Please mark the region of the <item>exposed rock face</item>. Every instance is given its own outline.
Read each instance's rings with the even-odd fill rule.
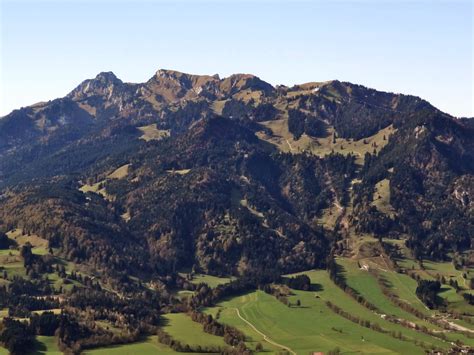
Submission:
[[[474,211],[474,176],[470,175],[463,175],[455,180],[453,190],[453,196],[464,208],[468,209],[472,214]]]

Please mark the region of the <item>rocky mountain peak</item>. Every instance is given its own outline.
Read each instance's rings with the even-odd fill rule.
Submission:
[[[82,100],[94,96],[101,96],[110,97],[114,91],[114,90],[123,86],[123,82],[115,76],[114,72],[101,72],[93,79],[88,79],[84,81],[70,93],[69,92],[68,97],[74,100]]]
[[[274,89],[272,85],[262,80],[258,77],[254,75],[250,74],[234,74],[230,76],[221,80],[220,87],[221,90],[224,94],[231,95],[239,91],[245,90],[249,90],[256,91],[260,90],[264,92],[272,92]]]

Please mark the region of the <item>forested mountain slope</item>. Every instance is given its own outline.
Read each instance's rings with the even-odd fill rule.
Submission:
[[[135,84],[123,82],[109,71],[82,83],[65,97],[16,110],[0,119],[0,319],[0,342],[14,353],[23,354],[43,337],[68,354],[110,344],[137,342],[144,336],[156,335],[163,350],[248,354],[267,349],[292,349],[267,341],[265,346],[253,344],[238,309],[245,315],[241,302],[230,296],[241,295],[252,307],[263,301],[284,319],[284,327],[301,326],[293,322],[303,299],[310,315],[329,315],[330,322],[305,337],[308,347],[324,340],[326,350],[339,341],[342,327],[349,330],[346,349],[361,349],[359,336],[380,336],[376,350],[405,348],[417,352],[469,348],[472,336],[466,325],[472,324],[472,281],[474,221],[474,131],[472,119],[454,119],[418,97],[382,92],[342,81],[311,82],[291,87],[270,85],[252,74],[238,74],[225,78],[159,70],[148,82]],[[196,337],[203,345],[186,344],[195,321],[204,328]],[[330,272],[314,271],[290,279],[281,275],[325,268]],[[424,304],[449,312],[449,319],[427,310]],[[422,308],[403,303],[402,298],[421,301]],[[403,279],[412,289],[392,288]],[[172,329],[187,328],[184,339]],[[254,314],[253,322],[266,321]],[[394,311],[391,302],[404,309]],[[292,346],[294,339],[281,338]],[[428,258],[432,269],[424,268]]]
[[[1,227],[5,230],[21,227],[43,235],[67,255],[75,258],[154,271],[192,265],[207,271],[234,273],[268,264],[267,260],[279,260],[274,266],[289,271],[323,264],[332,237],[319,226],[318,219],[325,209],[337,202],[342,208],[349,203],[348,188],[355,189],[351,221],[359,230],[394,236],[401,233],[410,235],[410,248],[440,258],[448,251],[470,248],[473,231],[472,198],[473,146],[474,134],[468,120],[459,121],[441,112],[417,97],[380,92],[357,85],[336,81],[275,88],[255,76],[239,74],[226,78],[192,75],[161,69],[147,83],[126,84],[109,71],[83,82],[64,98],[16,110],[0,120],[0,180],[2,188]],[[393,213],[389,216],[374,207],[373,195],[376,183],[388,179]],[[130,248],[151,257],[148,265],[137,265],[132,261],[119,261],[122,248]],[[106,244],[111,250],[100,256],[101,248],[86,247],[114,234]],[[80,186],[100,183],[103,193],[79,192]],[[106,178],[109,173],[127,163],[127,174],[119,178]],[[75,217],[62,220],[64,214]]]

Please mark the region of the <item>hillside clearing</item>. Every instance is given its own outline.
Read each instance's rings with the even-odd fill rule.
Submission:
[[[129,171],[130,164],[126,164],[122,166],[121,166],[108,175],[107,177],[111,179],[120,179],[124,178],[128,175]]]
[[[373,196],[373,200],[372,205],[376,207],[379,211],[391,217],[395,217],[395,212],[394,208],[390,205],[390,179],[384,179],[380,181],[375,185],[375,190]]]
[[[147,142],[153,140],[160,140],[162,139],[170,136],[170,131],[168,130],[161,130],[157,128],[157,124],[156,123],[145,126],[137,127],[142,133],[141,137],[139,138]]]
[[[270,129],[272,134],[267,136],[263,131],[257,132],[257,136],[261,139],[270,143],[278,147],[278,149],[284,152],[299,153],[306,151],[310,152],[318,156],[323,157],[333,152],[345,155],[351,154],[355,156],[357,163],[362,164],[366,153],[373,153],[374,150],[379,151],[388,143],[389,138],[396,130],[392,125],[380,130],[374,135],[358,140],[339,138],[334,139],[335,130],[333,126],[328,126],[326,134],[323,138],[313,137],[303,134],[300,138],[295,140],[294,136],[288,129],[288,118],[282,118],[282,119],[260,122],[264,126]]]

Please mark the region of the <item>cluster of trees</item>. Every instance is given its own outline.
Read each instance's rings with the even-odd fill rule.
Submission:
[[[9,297],[8,308],[8,312],[9,316],[13,317],[17,317],[24,318],[30,317],[32,311],[38,310],[53,309],[59,307],[59,303],[57,299],[53,297],[48,296],[44,297],[31,296],[25,295],[20,296]]]
[[[273,286],[269,284],[266,284],[262,289],[264,292],[275,297],[276,299],[282,303],[287,306],[289,306],[288,294],[286,292],[282,292],[281,288]]]
[[[66,353],[79,354],[86,349],[133,342],[138,340],[141,334],[137,329],[125,329],[120,333],[114,333],[99,327],[93,327],[82,319],[79,315],[67,313],[62,313],[59,319],[59,325],[55,333],[58,339],[58,345],[60,350]]]
[[[49,255],[40,256],[32,253],[32,245],[28,242],[22,246],[20,250],[20,255],[23,259],[26,272],[31,278],[36,278],[45,273],[52,273],[52,257]]]
[[[0,342],[14,355],[27,353],[32,350],[35,340],[35,335],[54,336],[60,327],[61,319],[62,315],[56,315],[51,312],[42,312],[44,313],[31,315],[29,322],[18,321],[12,318],[6,317],[0,325]]]
[[[441,289],[441,284],[439,281],[427,280],[420,280],[416,289],[416,294],[430,309],[434,309],[438,308],[443,305],[443,300],[437,295]]]
[[[10,247],[15,245],[15,242],[12,240],[8,238],[6,234],[0,231],[0,250],[2,250],[9,249]]]
[[[157,326],[160,324],[160,309],[165,306],[171,304],[171,300],[162,296],[157,292],[143,290],[134,294],[127,295],[134,302],[130,302],[127,298],[117,296],[117,294],[102,290],[93,290],[85,288],[78,289],[65,300],[65,305],[84,311],[88,311],[92,312],[93,318],[108,320],[124,329],[130,328],[140,331],[144,331],[148,330],[150,325]]]
[[[327,132],[326,124],[319,119],[311,115],[309,115],[300,110],[292,109],[288,109],[288,128],[290,132],[294,135],[295,139],[299,139],[303,133],[313,137],[322,137],[326,136]]]
[[[34,314],[30,317],[29,324],[30,328],[32,329],[35,334],[39,335],[50,336],[54,336],[56,331],[60,325],[60,318],[62,317],[57,315],[52,312],[47,311],[40,314]]]
[[[463,297],[470,305],[474,305],[474,295],[473,295],[469,293],[463,293]]]
[[[225,342],[233,347],[237,347],[241,348],[245,340],[245,335],[234,327],[227,325],[223,325],[216,321],[211,315],[207,315],[202,313],[194,310],[190,312],[190,316],[192,320],[199,323],[203,325],[203,330],[208,333],[214,335],[223,337]]]
[[[239,119],[247,117],[250,113],[252,109],[252,106],[246,104],[242,101],[238,100],[228,100],[225,104],[222,111],[222,116],[227,117],[233,119]]]
[[[393,123],[397,124],[400,116],[406,117],[412,113],[424,109],[435,111],[428,103],[415,97],[381,92],[357,85],[337,81],[333,81],[329,85],[325,85],[319,89],[318,94],[305,99],[300,104],[307,110],[313,111],[317,117],[329,121],[336,129],[340,137],[346,138],[361,139],[372,135],[381,129]],[[394,109],[394,103],[396,103],[396,109]]]
[[[192,353],[217,353],[225,355],[251,355],[253,352],[247,348],[243,342],[238,344],[235,348],[225,348],[217,346],[206,346],[196,345],[196,346],[187,344],[175,339],[170,335],[161,329],[157,331],[158,340],[159,342],[168,346],[175,351],[179,352]]]
[[[32,328],[26,323],[14,320],[10,318],[5,318],[0,326],[0,343],[2,343],[5,348],[7,348],[12,355],[19,355],[27,353],[32,350],[33,346],[34,346],[35,334]]]
[[[42,310],[56,308],[60,305],[57,300],[53,295],[53,291],[48,281],[43,279],[29,280],[16,276],[14,276],[8,286],[4,285],[0,287],[0,308],[8,308],[9,312],[9,316],[22,317],[30,317],[31,311],[38,310]]]
[[[301,274],[293,277],[283,277],[282,279],[282,283],[293,289],[307,291],[311,290],[311,281],[309,277],[305,274]]]

